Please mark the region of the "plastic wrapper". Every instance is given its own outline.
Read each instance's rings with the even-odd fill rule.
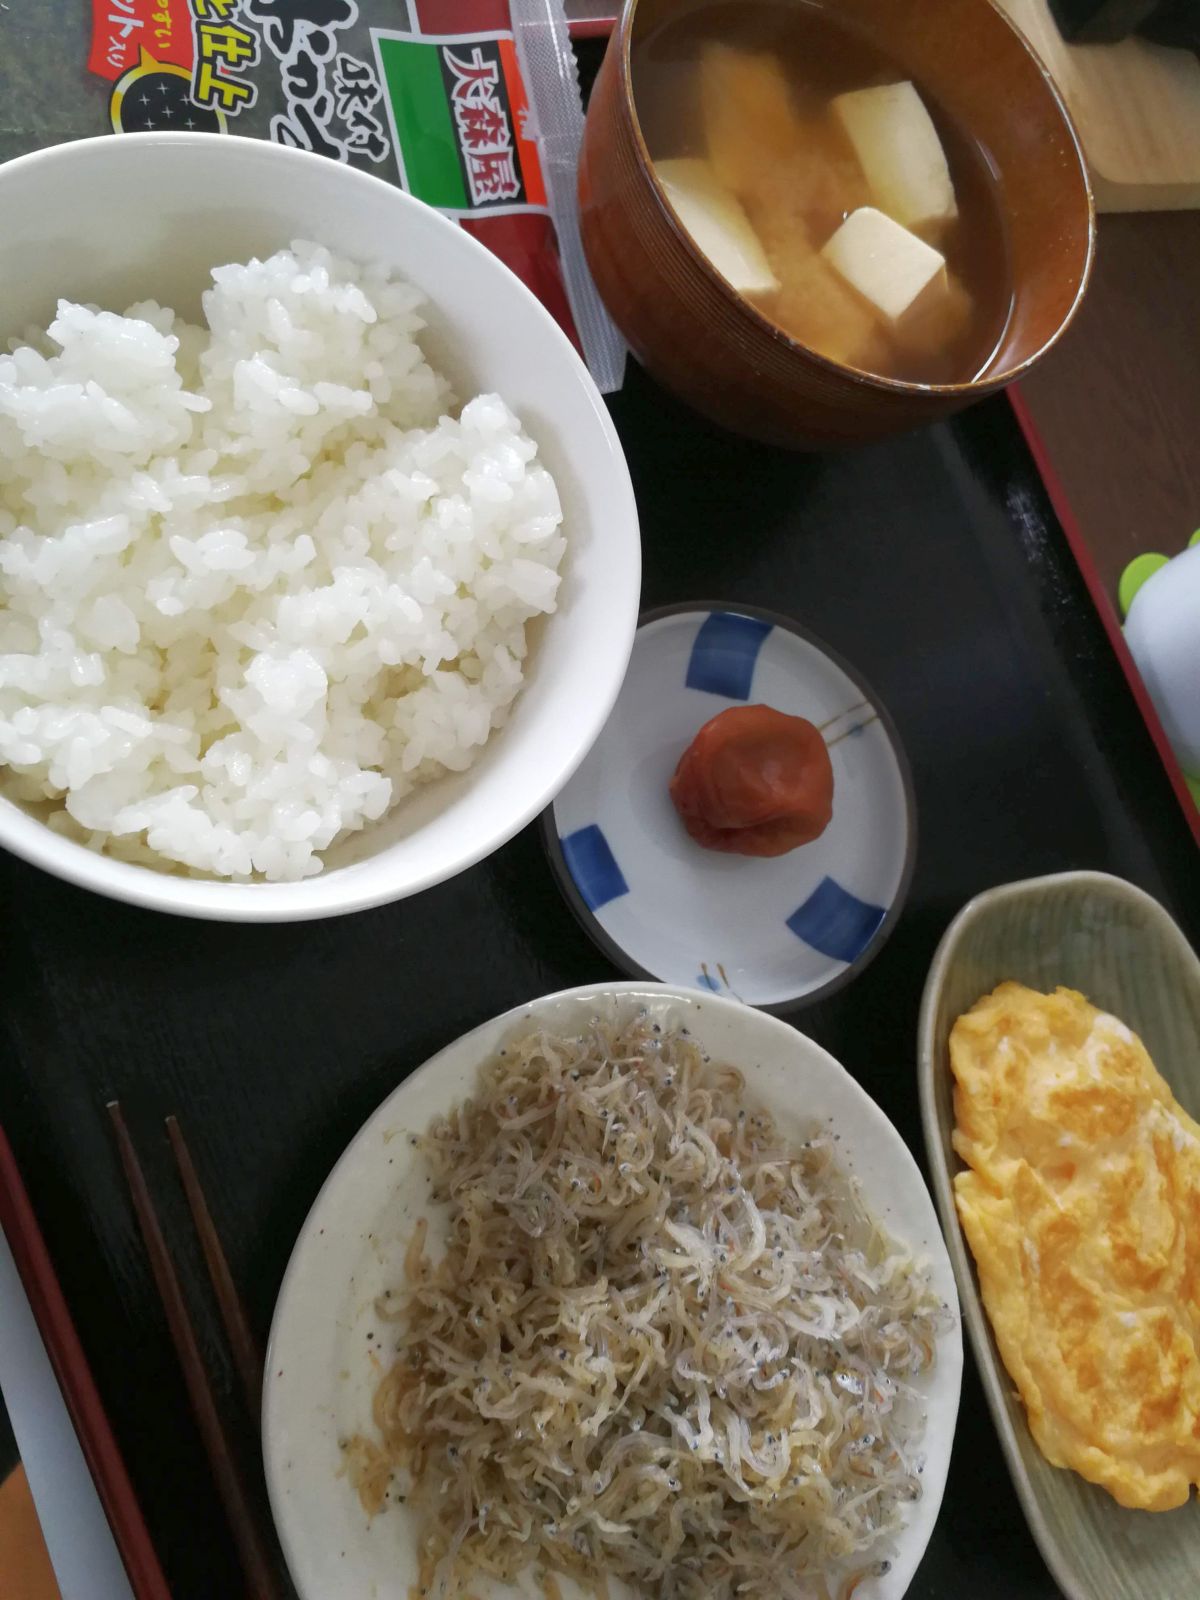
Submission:
[[[625,350],[596,294],[580,247],[574,182],[583,112],[561,0],[507,0],[91,0],[92,36],[87,68],[110,85],[107,114],[112,131],[198,130],[263,137],[352,165],[393,182],[453,219],[502,259],[545,304],[580,349],[604,392],[620,387]]]

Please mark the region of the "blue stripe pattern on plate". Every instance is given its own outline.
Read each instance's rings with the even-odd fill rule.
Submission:
[[[805,902],[786,920],[786,924],[797,937],[823,954],[850,964],[860,955],[870,942],[885,917],[884,909],[858,899],[830,877],[825,877]]]
[[[750,696],[757,659],[762,645],[774,625],[760,619],[729,612],[714,612],[707,617],[697,632],[687,667],[686,682],[688,687],[742,701]]]
[[[627,883],[618,865],[606,838],[599,826],[592,824],[563,837],[560,844],[570,873],[587,907],[593,911],[629,892]]]

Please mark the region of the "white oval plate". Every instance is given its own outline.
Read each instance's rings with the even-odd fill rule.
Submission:
[[[785,1012],[814,1002],[846,984],[874,958],[899,918],[915,856],[915,803],[907,765],[892,721],[869,685],[828,647],[787,617],[749,606],[687,604],[650,612],[639,625],[626,678],[610,717],[588,756],[543,817],[543,836],[561,888],[589,935],[619,968],[638,976],[726,993],[753,1005]],[[689,838],[670,800],[669,783],[680,757],[703,724],[720,712],[751,701],[806,718],[823,729],[834,770],[833,818],[819,838],[778,858],[758,859],[708,850]]]
[[[514,1032],[535,1023],[567,1030],[605,1006],[624,1016],[644,1005],[664,1026],[687,1025],[707,1052],[742,1069],[751,1091],[787,1129],[829,1119],[841,1135],[841,1159],[861,1180],[869,1206],[898,1240],[929,1261],[934,1290],[956,1314],[953,1329],[941,1338],[936,1367],[920,1382],[928,1407],[923,1495],[890,1552],[891,1571],[860,1586],[855,1600],[899,1600],[907,1588],[932,1531],[944,1490],[960,1394],[962,1346],[954,1278],[929,1194],[912,1155],[884,1114],[834,1059],[791,1026],[729,999],[639,981],[567,990],[512,1010],[463,1036],[412,1073],[364,1125],[326,1181],[301,1231],[280,1290],[266,1360],[263,1417],[265,1467],[272,1509],[294,1583],[303,1600],[406,1600],[417,1575],[415,1527],[407,1508],[393,1504],[370,1523],[342,1469],[339,1441],[370,1428],[372,1392],[378,1377],[372,1353],[388,1335],[373,1312],[377,1295],[404,1280],[402,1262],[417,1216],[428,1215],[435,1240],[437,1219],[427,1201],[427,1174],[408,1138],[475,1089],[478,1067]],[[473,1592],[492,1597],[540,1593],[531,1583],[524,1589],[473,1584]]]

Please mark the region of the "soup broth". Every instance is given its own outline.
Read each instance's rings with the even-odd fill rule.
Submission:
[[[743,297],[786,334],[831,359],[879,376],[924,384],[964,383],[984,373],[1000,348],[1012,308],[1011,278],[998,183],[983,149],[868,39],[809,0],[703,0],[671,17],[633,47],[632,76],[636,109],[646,144],[669,199],[694,240]]]

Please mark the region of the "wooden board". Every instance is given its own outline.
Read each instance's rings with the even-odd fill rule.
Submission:
[[[1200,811],[1192,802],[1122,638],[1116,593],[1121,573],[1132,559],[1148,552],[1178,555],[1200,522],[1200,350],[1200,322],[1195,316],[1193,284],[1200,255],[1200,214],[1194,210],[1172,214],[1102,217],[1093,280],[1075,323],[1052,353],[1009,392],[1070,543],[1199,843]]]
[[[1195,308],[1195,284],[1200,255],[1200,215],[1188,214],[1101,218],[1093,279],[1075,323],[1055,349],[1018,384],[1088,540],[1094,565],[1114,607],[1119,576],[1131,559],[1150,550],[1177,555],[1200,524],[1200,324]]]
[[[1045,0],[995,0],[1002,10],[1021,28],[1054,77],[1076,122],[1089,164],[1098,210],[1105,212],[1191,209],[1200,207],[1200,59],[1190,51],[1168,48],[1137,39],[1102,45],[1069,45],[1062,39]]]

